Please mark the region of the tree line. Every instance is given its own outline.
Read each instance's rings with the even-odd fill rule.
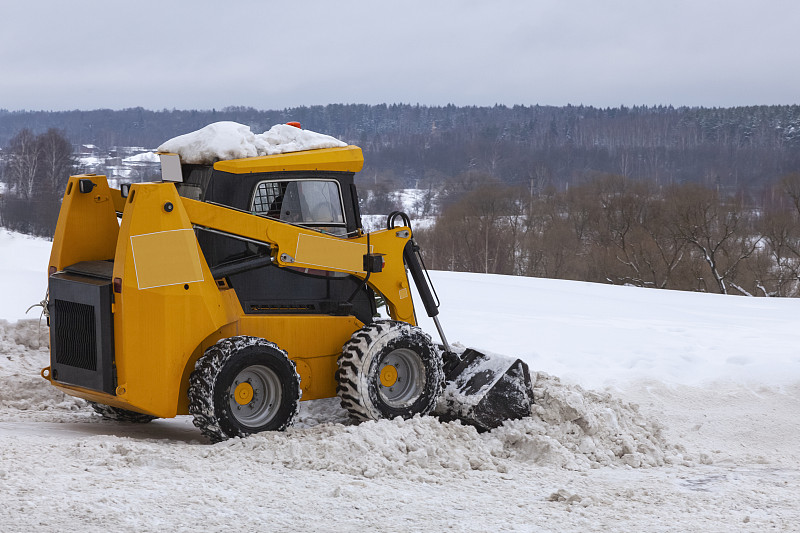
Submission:
[[[221,120],[234,120],[261,132],[275,124],[295,120],[308,129],[329,134],[362,147],[366,164],[358,179],[375,184],[382,182],[394,187],[437,185],[453,176],[472,171],[488,172],[506,183],[540,189],[550,186],[560,189],[581,183],[597,173],[616,174],[629,178],[653,180],[661,184],[696,182],[729,190],[757,190],[800,167],[800,106],[756,106],[729,108],[700,108],[661,106],[598,108],[587,106],[447,106],[335,104],[274,110],[233,107],[217,110],[153,110],[140,109],[50,112],[38,111],[9,112],[0,109],[0,147],[24,127],[38,133],[57,127],[74,144],[93,144],[103,149],[119,146],[156,147],[167,139]]]
[[[743,195],[724,195],[717,188],[695,183],[659,185],[652,181],[632,180],[619,175],[604,175],[563,191],[551,189],[540,194],[502,183],[485,174],[476,172],[462,175],[441,191],[442,210],[432,226],[416,230],[428,268],[434,269],[519,275],[726,294],[799,297],[800,293],[800,173],[789,173],[773,186],[760,207],[753,207]]]

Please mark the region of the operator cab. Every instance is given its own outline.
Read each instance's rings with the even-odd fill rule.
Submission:
[[[285,165],[272,164],[276,155],[262,158],[222,161],[209,165],[179,165],[180,177],[168,179],[163,161],[164,181],[174,181],[180,195],[187,198],[221,205],[344,238],[359,234],[362,228],[354,175],[361,166],[351,165],[340,170],[327,170],[325,164],[309,164],[310,169],[284,170]],[[370,323],[376,311],[373,292],[356,277],[343,273],[305,269],[283,268],[272,264],[256,269],[227,276],[227,282],[236,292],[245,313],[251,314],[280,313],[313,313],[332,314],[351,313],[364,323]],[[197,238],[204,256],[211,268],[268,253],[268,247],[197,228]],[[357,149],[349,155],[360,158],[361,152]]]
[[[219,171],[208,165],[182,165],[182,181],[175,183],[178,193],[183,197],[227,206],[339,236],[347,236],[362,228],[356,190],[353,181],[354,173],[317,171],[270,172],[243,174],[233,174]]]

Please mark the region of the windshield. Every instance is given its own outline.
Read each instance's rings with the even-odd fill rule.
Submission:
[[[251,207],[252,212],[296,224],[305,225],[324,231],[337,234],[346,233],[341,197],[338,182],[329,180],[302,180],[290,181],[281,180],[277,181],[264,181],[257,184],[254,194]]]

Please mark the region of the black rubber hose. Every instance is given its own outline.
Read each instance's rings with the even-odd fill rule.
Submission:
[[[400,217],[403,221],[403,225],[410,228],[410,219],[406,213],[399,211],[393,211],[388,215],[387,220],[387,229],[394,229],[394,222],[397,217]]]

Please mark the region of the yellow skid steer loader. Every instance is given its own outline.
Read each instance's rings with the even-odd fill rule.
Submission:
[[[412,236],[408,217],[398,212],[389,216],[386,229],[366,234],[362,228],[354,176],[364,165],[360,148],[347,146],[215,162],[208,165],[182,164],[176,154],[162,154],[163,181],[110,187],[104,175],[71,176],[63,198],[49,264],[48,313],[52,359],[41,375],[67,394],[86,399],[105,418],[142,422],[191,413],[196,426],[213,442],[267,430],[283,430],[294,420],[302,401],[336,397],[356,421],[436,413],[448,420],[459,419],[485,430],[530,413],[532,394],[527,366],[519,360],[500,361],[470,349],[458,355],[449,347],[437,319],[438,307]],[[409,270],[428,315],[433,317],[443,341],[440,346],[416,325]],[[391,320],[377,319],[376,296],[385,300]]]

